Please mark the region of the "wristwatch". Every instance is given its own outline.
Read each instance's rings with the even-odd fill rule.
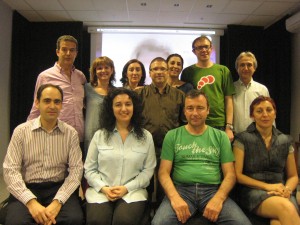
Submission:
[[[234,128],[232,124],[228,123],[226,123],[226,128],[228,128],[233,131]]]

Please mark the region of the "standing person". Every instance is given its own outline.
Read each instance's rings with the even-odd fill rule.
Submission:
[[[229,193],[235,184],[236,179],[233,162],[234,158],[229,140],[225,133],[217,129],[211,127],[205,123],[207,117],[210,111],[208,99],[202,90],[192,90],[186,94],[185,103],[185,107],[184,111],[188,124],[172,130],[168,132],[164,140],[161,157],[161,162],[159,170],[159,180],[164,189],[166,196],[157,211],[153,219],[152,225],[169,225],[186,223],[197,211],[201,212],[206,219],[217,224],[244,225],[250,225],[251,223],[234,201],[228,197]]]
[[[250,104],[250,115],[254,122],[248,126],[247,130],[236,135],[234,144],[235,168],[238,183],[240,183],[239,196],[241,206],[261,217],[270,218],[270,225],[300,225],[299,210],[296,199],[292,194],[296,189],[298,182],[298,177],[294,154],[293,142],[291,137],[282,133],[273,126],[274,121],[276,117],[276,107],[274,101],[269,97],[259,96]]]
[[[75,68],[73,64],[76,58],[78,51],[78,42],[73,36],[69,35],[63,35],[57,39],[56,47],[56,54],[58,57],[58,61],[54,65],[54,66],[40,73],[37,79],[34,94],[34,99],[36,99],[37,91],[39,87],[43,84],[51,83],[60,86],[64,92],[64,96],[63,107],[59,116],[59,119],[67,123],[75,128],[78,133],[80,141],[83,145],[84,135],[84,123],[83,110],[84,88],[84,84],[86,83],[86,79],[83,73],[79,70]],[[28,117],[28,121],[29,120],[39,117],[39,110],[35,107],[35,103],[33,103],[32,108]]]
[[[183,68],[184,61],[181,55],[177,54],[172,54],[168,56],[166,62],[167,60],[169,70],[169,74],[168,83],[169,85],[178,89],[186,93],[192,89],[193,89],[193,86],[189,83],[182,81],[179,79],[179,75],[180,75]]]
[[[94,60],[90,69],[90,83],[85,84],[85,92],[86,114],[85,118],[84,143],[84,159],[87,153],[90,142],[95,132],[99,129],[100,125],[100,116],[103,100],[110,90],[114,88],[115,76],[115,70],[114,63],[109,57],[103,56],[97,58]]]
[[[233,99],[232,95],[235,94],[235,91],[231,74],[228,68],[225,66],[213,63],[213,62],[210,58],[212,51],[212,42],[208,37],[204,36],[200,36],[193,41],[192,46],[193,52],[196,56],[198,60],[196,64],[190,66],[184,69],[181,76],[181,80],[191,83],[195,89],[202,90],[206,93],[210,102],[210,113],[207,119],[207,124],[211,126],[225,131],[227,135],[232,142],[233,138]]]
[[[154,142],[157,161],[159,166],[159,159],[161,152],[162,143],[165,136],[168,131],[177,127],[184,123],[183,106],[184,108],[184,92],[172,87],[167,83],[168,77],[168,65],[165,59],[156,56],[151,62],[149,67],[152,83],[149,85],[137,90],[142,101],[143,115],[145,119],[145,128],[152,134]],[[164,195],[163,191],[157,180],[158,165],[155,172],[154,187],[154,194],[157,204],[161,201]]]
[[[83,171],[82,158],[82,154],[80,149],[78,135],[75,129],[69,125],[57,119],[62,108],[63,96],[63,90],[58,86],[50,84],[40,85],[37,91],[35,106],[41,114],[38,118],[28,121],[20,125],[15,129],[11,139],[3,165],[5,182],[10,193],[7,216],[5,224],[9,225],[32,224],[45,224],[49,225],[53,224],[66,225],[72,224],[77,225],[82,225],[83,219],[83,213],[79,202],[78,191]]]
[[[141,98],[142,102],[143,114],[145,118],[145,127],[153,136],[154,141],[156,150],[156,154],[157,158],[159,158],[161,151],[162,144],[165,134],[171,129],[175,128],[179,126],[183,123],[184,118],[183,114],[184,98],[184,93],[177,89],[172,87],[167,83],[168,77],[168,65],[165,59],[158,57],[152,60],[149,67],[150,72],[150,76],[152,80],[151,84],[141,89],[138,89],[137,92]]]
[[[153,141],[151,134],[146,130],[142,128],[142,110],[139,99],[136,93],[130,90],[123,88],[117,88],[109,92],[104,101],[100,120],[101,124],[100,130],[95,133],[90,145],[85,163],[85,176],[90,186],[86,192],[87,205],[86,210],[86,220],[88,225],[115,225],[119,224],[126,225],[140,225],[139,222],[143,215],[147,197],[147,192],[146,188],[149,184],[156,164],[156,160]]]
[[[236,93],[233,97],[234,111],[233,124],[235,133],[239,133],[245,130],[252,123],[252,119],[250,117],[250,110],[249,112],[250,105],[255,98],[261,95],[265,96],[269,96],[268,89],[263,85],[253,80],[253,75],[257,68],[257,62],[256,58],[254,54],[250,52],[241,52],[237,58],[235,62],[235,67],[237,71],[239,76],[239,80],[234,83]]]
[[[133,60],[130,60],[124,65],[122,73],[122,77],[120,80],[125,88],[127,88],[131,90],[135,90],[136,88],[140,88],[144,86],[145,85],[146,73],[143,63],[136,59],[131,59]]]

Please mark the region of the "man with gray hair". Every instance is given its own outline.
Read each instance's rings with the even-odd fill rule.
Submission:
[[[240,53],[235,62],[235,67],[239,75],[239,79],[234,84],[236,92],[233,96],[234,112],[233,126],[236,133],[242,132],[252,123],[252,119],[250,117],[250,113],[249,108],[252,101],[257,97],[261,95],[265,96],[269,96],[269,93],[267,87],[259,83],[254,81],[252,77],[257,68],[257,62],[256,58],[254,54],[248,51]]]

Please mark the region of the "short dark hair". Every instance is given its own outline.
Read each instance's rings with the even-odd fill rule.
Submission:
[[[194,51],[195,45],[195,44],[197,41],[208,40],[210,42],[210,46],[212,46],[212,42],[207,36],[201,35],[201,36],[196,38],[193,42],[192,44],[192,48]]]
[[[130,60],[124,65],[122,73],[122,78],[119,80],[122,82],[123,86],[127,85],[128,83],[127,71],[129,66],[133,63],[137,63],[141,66],[142,74],[141,78],[138,84],[138,86],[143,86],[145,85],[146,73],[145,68],[142,62],[136,59],[132,59]]]
[[[179,57],[181,61],[182,66],[183,68],[184,62],[184,61],[181,55],[180,55],[176,53],[169,55],[166,60],[167,62],[168,63],[172,57]]]
[[[64,36],[60,36],[57,40],[56,46],[58,51],[60,49],[60,45],[61,41],[67,41],[72,42],[76,44],[76,50],[78,50],[78,43],[77,39],[70,35],[62,35]]]
[[[137,93],[128,89],[122,87],[120,88],[116,88],[109,91],[107,96],[104,98],[102,110],[99,120],[100,120],[100,129],[104,129],[106,137],[106,141],[108,141],[113,133],[116,123],[116,119],[113,112],[113,101],[116,96],[124,94],[128,95],[131,100],[132,100],[133,106],[133,114],[130,123],[133,128],[133,131],[138,140],[141,140],[145,138],[145,135],[142,128],[143,128],[144,124],[144,119],[142,115],[142,105],[139,97]]]
[[[164,62],[168,65],[166,60],[164,58],[160,57],[158,57],[154,58],[150,63],[149,66],[149,70],[151,70],[151,66],[154,62],[158,61],[159,62]]]
[[[209,108],[209,103],[208,98],[204,91],[195,89],[194,89],[190,90],[190,91],[186,93],[185,98],[185,99],[188,98],[193,99],[198,97],[202,95],[203,96],[205,97],[207,104],[207,108]]]
[[[51,84],[52,83],[48,83],[46,84],[42,84],[38,89],[36,97],[36,98],[39,102],[43,91],[43,90],[49,87],[55,88],[60,92],[61,96],[61,100],[63,101],[63,92],[61,88],[57,85]]]
[[[276,106],[274,101],[271,97],[260,95],[262,96],[259,96],[253,100],[250,106],[250,117],[252,117],[254,112],[254,107],[264,101],[267,101],[271,103],[276,113],[277,111]]]

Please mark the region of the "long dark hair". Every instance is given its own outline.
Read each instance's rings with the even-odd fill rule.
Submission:
[[[133,105],[133,114],[130,123],[133,129],[133,131],[135,135],[138,140],[142,140],[146,137],[143,131],[144,121],[144,119],[142,115],[142,105],[139,97],[137,93],[128,89],[124,88],[114,88],[116,89],[112,89],[104,99],[103,103],[102,112],[100,118],[100,129],[104,129],[106,137],[106,141],[108,141],[113,133],[113,131],[115,128],[116,123],[116,119],[113,112],[113,101],[116,96],[119,95],[125,94],[129,96],[129,97],[132,101]]]

